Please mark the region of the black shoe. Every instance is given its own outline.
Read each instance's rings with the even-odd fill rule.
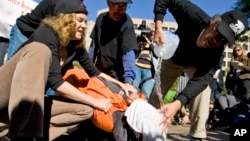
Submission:
[[[203,141],[203,138],[201,138],[191,137],[190,141]]]

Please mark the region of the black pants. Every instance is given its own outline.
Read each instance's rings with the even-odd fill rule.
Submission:
[[[237,90],[235,96],[244,102],[249,103],[249,95],[250,83],[250,79],[239,79],[237,82]]]

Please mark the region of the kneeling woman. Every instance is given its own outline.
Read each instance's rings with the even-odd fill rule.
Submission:
[[[0,68],[0,79],[2,83],[0,85],[0,112],[8,108],[8,112],[10,121],[9,128],[9,135],[12,140],[24,140],[28,141],[37,138],[43,137],[44,115],[44,94],[46,89],[50,87],[61,97],[63,97],[68,100],[53,101],[51,114],[52,118],[51,120],[54,125],[66,126],[78,123],[89,118],[93,115],[93,107],[107,112],[112,105],[110,99],[104,98],[98,99],[79,91],[76,87],[65,81],[62,77],[67,70],[73,66],[73,61],[78,61],[83,68],[87,72],[89,76],[101,76],[110,81],[117,84],[128,94],[128,90],[124,84],[100,72],[93,64],[86,51],[83,47],[85,30],[86,29],[87,13],[86,7],[78,0],[72,0],[61,4],[57,10],[56,16],[45,18],[43,22],[27,41],[22,46],[16,54]],[[54,117],[61,115],[61,117],[53,120]],[[82,114],[75,114],[76,111]],[[57,108],[59,104],[62,108]]]

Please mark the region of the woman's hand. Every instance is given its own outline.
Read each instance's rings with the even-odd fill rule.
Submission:
[[[96,102],[96,103],[95,107],[101,110],[102,110],[107,113],[110,109],[112,106],[111,100],[107,98],[108,99],[98,99]]]
[[[245,65],[241,62],[237,62],[239,63],[237,64],[239,67],[243,67]]]

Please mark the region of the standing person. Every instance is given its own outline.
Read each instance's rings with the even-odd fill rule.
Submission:
[[[29,141],[35,138],[43,138],[43,128],[44,123],[43,119],[44,115],[44,97],[45,89],[49,87],[56,91],[56,93],[61,98],[53,100],[51,112],[51,121],[54,125],[65,126],[79,123],[89,118],[93,115],[93,107],[108,112],[112,105],[109,98],[95,98],[87,94],[82,92],[66,81],[62,77],[67,70],[73,67],[73,61],[77,60],[88,74],[90,76],[100,76],[118,85],[128,94],[128,90],[124,84],[101,72],[95,67],[88,54],[85,48],[83,48],[87,17],[87,11],[85,6],[78,0],[64,1],[59,0],[56,16],[48,17],[44,19],[42,23],[33,33],[27,41],[21,47],[14,56],[3,65],[0,69],[1,74],[0,79],[6,83],[1,83],[0,92],[0,111],[8,108],[9,117],[10,121],[9,126],[9,135],[12,140],[17,141],[22,140]],[[55,116],[60,116],[60,120],[53,120]],[[51,131],[50,133],[56,132]]]
[[[178,47],[173,57],[162,62],[161,77],[161,83],[162,93],[165,94],[184,69],[190,78],[186,86],[173,103],[166,104],[160,109],[164,112],[164,117],[161,122],[165,125],[165,130],[170,124],[172,119],[181,106],[189,103],[190,111],[191,126],[190,130],[191,140],[201,140],[206,137],[206,130],[205,126],[209,111],[209,102],[211,91],[208,86],[212,79],[212,77],[215,72],[217,67],[221,65],[223,58],[224,46],[228,43],[231,47],[234,43],[236,38],[247,30],[248,24],[246,16],[239,11],[230,11],[220,15],[216,15],[212,18],[196,5],[189,1],[177,0],[156,0],[154,8],[155,18],[155,42],[158,44],[163,44],[164,42],[162,24],[163,19],[167,9],[169,10],[176,20],[178,24],[178,28],[176,32],[180,39]],[[154,97],[157,98],[152,92],[152,102]]]
[[[0,5],[4,6],[6,8],[1,8],[0,11],[0,15],[1,19],[0,24],[0,66],[4,64],[6,60],[6,56],[9,43],[10,31],[17,18],[22,14],[24,14],[31,11],[37,4],[37,2],[33,0],[27,0],[23,1],[23,3],[25,6],[19,4],[18,5],[16,1],[2,0],[0,3]]]
[[[153,63],[153,59],[156,59],[156,55],[153,52],[153,46],[152,42],[154,35],[154,31],[153,32],[152,30],[145,34],[147,35],[142,35],[139,38],[138,44],[140,52],[137,58],[135,63],[136,65],[136,77],[133,83],[133,85],[139,88],[145,95],[147,99],[148,100],[154,86],[155,81],[154,79],[155,67]]]
[[[207,129],[210,129],[212,124],[217,121],[220,116],[219,97],[222,96],[222,92],[224,88],[224,71],[220,70],[222,69],[217,69],[214,75],[213,74],[213,78],[209,85],[209,86],[211,90],[211,95],[209,109],[209,116],[207,122]]]
[[[243,101],[244,102],[249,103],[249,98],[250,80],[250,60],[248,57],[247,53],[240,44],[236,44],[233,49],[233,56],[230,63],[230,70],[229,74],[233,74],[232,75],[235,80],[235,82],[233,82],[233,93],[235,96],[237,98]]]
[[[136,37],[132,20],[126,13],[128,3],[132,3],[132,0],[107,0],[107,4],[109,8],[109,11],[101,14],[97,17],[96,23],[94,27],[90,36],[93,41],[90,51],[91,49],[95,52],[89,54],[93,54],[93,60],[98,69],[103,72],[113,77],[122,82],[124,82],[128,85],[132,85],[133,82],[136,76],[135,69],[135,52],[137,49],[137,44]]]
[[[10,33],[9,44],[7,54],[7,59],[10,59],[13,55],[24,42],[29,38],[36,28],[38,28],[41,22],[41,20],[47,16],[55,15],[56,12],[57,14],[58,6],[58,0],[42,0],[32,11],[28,13],[17,18],[16,22],[11,29]],[[66,0],[61,0],[64,1],[68,1]],[[82,3],[82,0],[78,0],[81,1]]]

